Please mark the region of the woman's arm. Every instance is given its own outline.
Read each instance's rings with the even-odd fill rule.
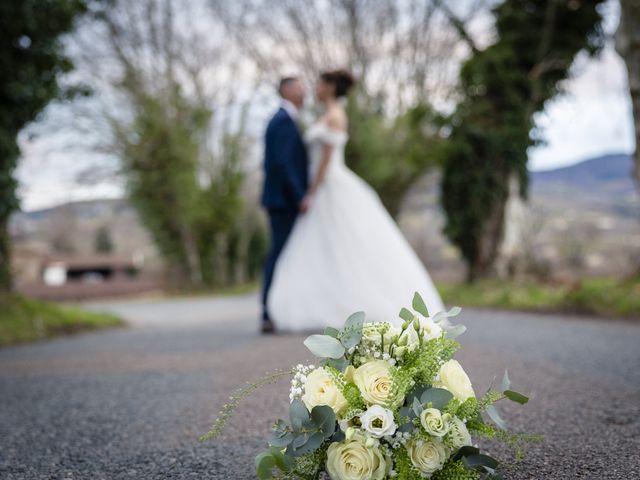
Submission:
[[[329,165],[333,151],[334,146],[326,143],[323,144],[321,157],[318,169],[315,177],[312,184],[309,189],[309,194],[314,194],[323,181],[326,175]]]
[[[318,188],[324,180],[332,157],[334,146],[326,142],[323,146],[320,162],[317,173],[311,186],[310,191],[312,194],[316,192]],[[324,121],[328,127],[334,130],[341,131],[345,129],[346,119],[343,111],[337,110],[333,110],[326,115]]]

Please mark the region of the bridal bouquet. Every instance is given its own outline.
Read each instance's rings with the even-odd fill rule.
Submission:
[[[460,345],[454,339],[466,330],[462,325],[453,326],[444,320],[460,313],[459,307],[431,317],[421,297],[416,293],[413,302],[413,311],[403,308],[399,314],[404,322],[400,328],[387,322],[367,323],[363,312],[352,314],[341,329],[327,328],[323,335],[311,335],[304,342],[308,349],[320,359],[320,365],[298,365],[289,371],[269,376],[237,393],[225,407],[213,428],[203,439],[217,436],[240,399],[259,386],[273,381],[283,375],[291,375],[289,421],[279,420],[273,425],[268,450],[258,455],[255,462],[259,479],[282,478],[320,479],[323,471],[333,480],[431,479],[438,480],[500,478],[496,473],[497,460],[479,452],[471,437],[496,438],[512,444],[517,436],[506,434],[506,427],[493,404],[504,398],[525,405],[527,397],[510,389],[510,382],[506,371],[500,390],[491,388],[479,398],[461,364],[452,357]],[[487,415],[491,422],[485,421],[483,414]]]

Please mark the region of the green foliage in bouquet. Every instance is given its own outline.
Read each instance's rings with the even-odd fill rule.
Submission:
[[[438,480],[469,480],[501,478],[498,472],[499,462],[473,445],[472,435],[501,441],[516,450],[516,459],[522,458],[522,444],[538,437],[510,433],[494,404],[505,399],[521,404],[527,403],[528,397],[511,389],[511,382],[506,371],[499,390],[491,388],[479,398],[461,364],[452,358],[460,346],[455,338],[466,330],[462,325],[451,325],[447,319],[460,314],[459,307],[431,316],[422,298],[416,292],[411,310],[404,308],[398,313],[403,322],[399,328],[388,322],[366,323],[364,312],[352,314],[341,329],[327,328],[323,334],[309,336],[304,343],[321,360],[320,367],[299,365],[289,371],[272,374],[236,392],[204,439],[218,436],[240,400],[261,385],[272,382],[284,375],[291,375],[289,421],[279,420],[273,425],[267,450],[256,457],[256,472],[259,479],[284,478],[319,479],[325,471],[332,480],[416,480],[427,478]]]

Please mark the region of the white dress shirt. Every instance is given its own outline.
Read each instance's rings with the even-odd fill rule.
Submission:
[[[281,105],[281,106],[295,122],[297,122],[299,115],[299,111],[298,109],[293,103],[286,99],[283,99]]]

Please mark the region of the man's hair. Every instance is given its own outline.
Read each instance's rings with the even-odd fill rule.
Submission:
[[[298,77],[292,76],[288,76],[280,79],[278,86],[278,93],[281,94],[284,87],[289,84],[293,82],[298,81]]]

